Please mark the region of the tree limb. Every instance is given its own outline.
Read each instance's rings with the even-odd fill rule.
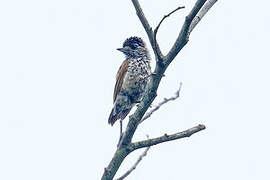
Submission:
[[[162,136],[157,138],[149,139],[147,135],[147,140],[132,143],[126,148],[131,152],[138,149],[145,148],[146,146],[146,148],[142,154],[139,157],[133,166],[125,173],[116,180],[122,180],[128,176],[132,171],[136,169],[137,165],[139,164],[143,157],[147,155],[147,153],[151,146],[156,145],[161,143],[175,140],[184,138],[189,137],[194,134],[205,129],[206,127],[203,125],[198,125],[194,127],[181,132],[176,133],[171,135],[168,135],[166,134]]]
[[[199,22],[210,9],[218,0],[208,0],[202,8],[194,18],[191,24],[190,23],[189,32],[190,34],[192,31]]]
[[[205,129],[206,127],[203,125],[198,125],[194,127],[187,130],[170,135],[168,135],[166,134],[160,137],[146,140],[133,143],[130,144],[128,148],[132,151],[136,150],[137,149],[148,147],[150,147],[154,145],[160,144],[161,143],[170,141],[187,137],[189,137],[194,134]]]

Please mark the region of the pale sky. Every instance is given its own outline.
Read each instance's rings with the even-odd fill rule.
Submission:
[[[125,56],[115,49],[121,47],[124,40],[130,36],[140,36],[145,40],[151,50],[146,34],[137,17],[131,1],[121,0],[117,1],[55,0],[34,1],[2,0],[0,4],[0,180],[89,180],[100,179],[105,168],[113,156],[119,136],[119,122],[112,127],[108,125],[107,120],[112,107],[112,97],[116,73]],[[158,91],[158,98],[154,101],[154,105],[164,98],[172,96],[182,81],[183,84],[179,99],[163,107],[137,129],[134,140],[144,140],[147,133],[150,138],[181,131],[199,124],[205,124],[207,129],[189,138],[171,142],[152,147],[137,169],[126,179],[131,180],[145,179],[168,180],[194,180],[198,179],[217,180],[239,179],[252,180],[270,180],[269,170],[270,164],[269,126],[270,116],[270,79],[269,62],[270,22],[269,1],[263,0],[258,2],[248,1],[219,0],[191,34],[189,42],[175,59],[166,72]],[[154,0],[140,0],[141,4],[151,25],[155,27],[163,16],[178,6],[186,5],[186,9],[178,11],[163,23],[158,34],[158,40],[163,52],[167,52],[177,36],[184,19],[196,0],[181,0],[160,1]],[[117,178],[134,163],[141,151],[136,151],[125,160],[116,176]]]

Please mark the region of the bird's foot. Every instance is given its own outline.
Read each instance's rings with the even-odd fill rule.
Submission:
[[[118,148],[120,145],[120,143],[123,135],[122,130],[122,120],[120,120],[120,135],[119,140],[117,146]]]
[[[135,101],[136,105],[137,108],[141,102],[142,101]]]
[[[119,139],[119,140],[117,144],[117,149],[120,145],[120,143],[123,135],[121,133]]]

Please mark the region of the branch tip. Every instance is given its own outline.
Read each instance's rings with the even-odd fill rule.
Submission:
[[[202,124],[197,125],[201,128],[199,129],[206,129],[206,126]]]

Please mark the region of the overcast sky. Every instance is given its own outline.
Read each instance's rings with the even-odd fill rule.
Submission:
[[[119,122],[112,127],[108,125],[107,120],[112,107],[112,97],[116,73],[125,56],[115,49],[121,47],[123,42],[127,37],[135,35],[144,38],[151,51],[149,42],[132,5],[131,1],[121,0],[117,1],[55,0],[38,1],[32,0],[2,0],[0,4],[0,180],[89,180],[100,179],[104,170],[113,156],[119,136]],[[162,98],[172,96],[182,81],[183,85],[179,99],[163,107],[137,129],[134,140],[143,140],[147,134],[152,137],[178,132],[199,124],[205,124],[207,129],[189,138],[162,144],[151,148],[148,154],[137,168],[127,179],[132,180],[145,179],[194,180],[198,179],[217,180],[239,179],[252,180],[270,180],[269,170],[270,164],[269,128],[270,124],[270,82],[269,59],[270,23],[269,1],[263,0],[258,2],[248,1],[219,0],[191,34],[189,42],[168,68],[158,90],[158,96],[153,104],[157,104]],[[164,53],[168,51],[177,36],[184,19],[196,0],[172,0],[168,1],[141,0],[141,4],[150,23],[154,28],[164,15],[179,6],[185,5],[186,9],[181,10],[174,14],[163,23],[158,34],[158,40]],[[136,151],[125,160],[116,176],[117,178],[132,165],[142,151]]]

